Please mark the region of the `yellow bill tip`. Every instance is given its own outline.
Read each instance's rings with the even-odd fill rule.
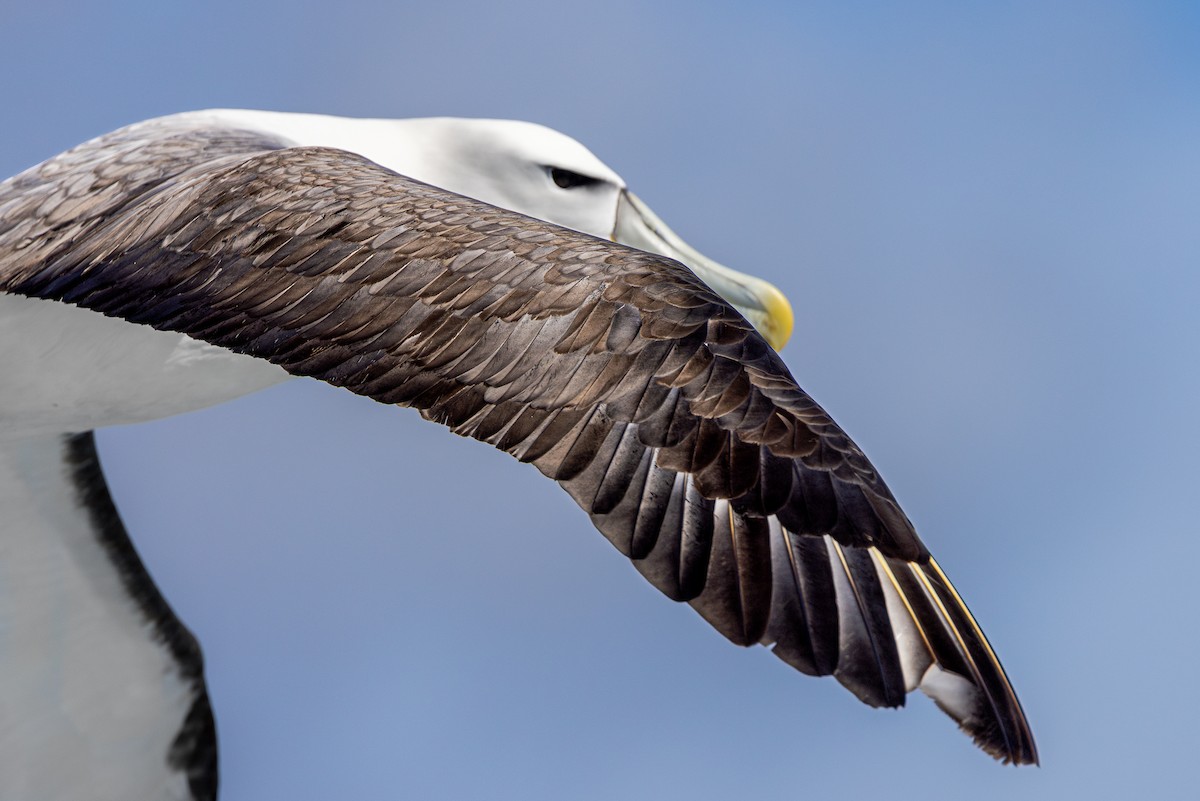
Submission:
[[[765,318],[761,333],[774,350],[781,350],[788,341],[792,333],[794,324],[794,316],[791,304],[783,293],[773,285],[764,282],[760,297],[765,314]]]

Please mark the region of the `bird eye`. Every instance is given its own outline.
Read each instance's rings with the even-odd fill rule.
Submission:
[[[597,178],[585,175],[561,168],[553,167],[546,167],[547,171],[555,184],[562,189],[569,189],[596,185],[602,183],[602,179]]]

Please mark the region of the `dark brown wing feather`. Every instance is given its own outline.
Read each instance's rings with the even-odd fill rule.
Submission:
[[[410,181],[345,151],[287,148],[257,133],[170,128],[162,124],[119,132],[69,152],[0,186],[0,290],[62,300],[141,323],[185,333],[386,402],[415,406],[426,417],[503,449],[561,483],[601,530],[665,595],[689,602],[726,637],[741,645],[768,643],[778,656],[808,674],[832,674],[870,705],[899,706],[933,663],[963,678],[971,691],[956,704],[933,695],[985,749],[1005,761],[1036,762],[1034,743],[1016,697],[981,632],[867,458],[793,379],[780,359],[742,317],[684,267],[669,260],[578,234]]]

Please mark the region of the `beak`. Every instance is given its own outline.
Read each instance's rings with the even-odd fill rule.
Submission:
[[[793,329],[793,312],[785,296],[774,286],[763,280],[737,272],[706,257],[691,247],[672,231],[638,198],[627,190],[622,190],[619,200],[613,238],[616,242],[676,259],[684,264],[751,322],[774,349],[782,349]]]

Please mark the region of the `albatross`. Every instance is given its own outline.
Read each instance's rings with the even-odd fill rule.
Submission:
[[[797,384],[776,352],[792,331],[792,311],[778,288],[713,262],[686,244],[581,143],[542,126],[516,121],[452,119],[373,120],[217,109],[144,121],[86,142],[0,184],[0,745],[0,796],[7,798],[215,799],[217,792],[217,746],[199,646],[146,572],[108,493],[91,431],[99,427],[150,420],[223,402],[298,376],[310,376],[387,404],[416,407],[425,418],[508,452],[563,486],[605,537],[665,596],[688,604],[738,646],[763,645],[803,674],[830,675],[872,707],[901,707],[910,691],[922,690],[990,755],[1007,763],[1037,763],[1035,743],[1017,696],[978,623],[862,451]]]

